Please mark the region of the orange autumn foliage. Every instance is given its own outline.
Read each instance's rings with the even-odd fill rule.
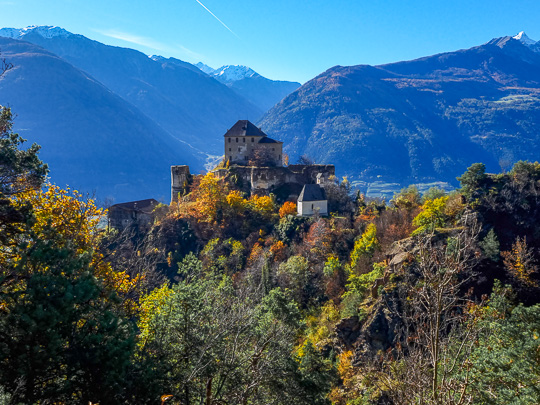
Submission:
[[[285,260],[286,258],[286,247],[284,243],[280,240],[279,240],[273,244],[270,248],[270,253],[271,253],[273,257],[275,262],[281,262]]]
[[[286,201],[279,210],[279,214],[280,218],[282,218],[288,215],[296,215],[297,211],[297,206],[294,202]]]

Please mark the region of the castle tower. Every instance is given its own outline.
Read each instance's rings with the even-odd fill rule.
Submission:
[[[258,166],[276,166],[281,167],[283,164],[283,142],[277,141],[269,137],[259,128],[247,120],[239,120],[228,130],[224,136],[224,153],[225,161],[231,164],[246,166],[252,161],[259,161]]]
[[[171,204],[178,201],[178,195],[182,196],[186,192],[188,184],[190,179],[190,175],[189,166],[185,165],[180,165],[176,166],[171,166]]]

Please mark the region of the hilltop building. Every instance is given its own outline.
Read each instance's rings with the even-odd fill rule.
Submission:
[[[254,163],[263,166],[275,166],[279,167],[283,165],[283,155],[282,150],[283,146],[283,142],[277,141],[269,137],[259,128],[247,120],[238,120],[236,124],[225,133],[225,161],[233,164],[247,166]]]
[[[154,199],[145,199],[147,200],[142,200],[117,204],[111,206],[108,210],[108,218],[110,227],[121,231],[131,226],[137,226],[140,228],[148,228],[152,225],[154,218],[154,209],[160,203]]]
[[[224,155],[225,167],[213,170],[212,173],[219,179],[226,181],[234,187],[249,194],[266,195],[273,193],[279,201],[296,200],[300,194],[304,185],[317,183],[322,184],[335,174],[335,165],[315,165],[317,164],[283,166],[283,143],[269,137],[259,128],[247,120],[239,120],[224,134]],[[171,203],[177,201],[179,195],[183,195],[186,191],[190,178],[188,166],[171,166]]]
[[[324,216],[328,215],[328,203],[325,191],[319,184],[305,184],[297,201],[297,211],[299,216],[310,216],[317,213]]]

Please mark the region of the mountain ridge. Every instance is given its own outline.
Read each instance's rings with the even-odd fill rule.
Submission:
[[[378,181],[406,183],[444,181],[457,185],[455,178],[471,163],[484,161],[490,170],[495,172],[501,162],[523,159],[537,159],[534,150],[540,146],[540,139],[531,128],[538,128],[540,124],[540,100],[537,96],[540,88],[540,54],[512,37],[503,37],[473,48],[423,57],[413,60],[375,66],[363,65],[331,68],[311,80],[272,108],[258,123],[265,131],[284,142],[285,150],[293,160],[306,153],[320,163],[336,162],[336,170],[349,176],[357,185]]]
[[[169,165],[184,161],[197,167],[197,158],[179,142],[136,108],[112,92],[98,81],[51,52],[31,43],[2,37],[0,43],[3,57],[8,58],[14,67],[6,72],[0,79],[0,104],[10,106],[15,115],[14,129],[31,143],[36,142],[42,146],[40,158],[49,164],[51,180],[61,186],[68,185],[86,193],[96,192],[96,196],[101,199],[110,197],[136,199],[141,197],[154,196],[161,199],[168,199]],[[121,135],[129,132],[129,137]]]

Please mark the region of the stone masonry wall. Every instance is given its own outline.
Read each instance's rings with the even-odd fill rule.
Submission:
[[[287,167],[265,167],[233,166],[229,169],[218,169],[213,172],[216,177],[233,182],[236,186],[244,191],[252,194],[265,195],[270,193],[279,194],[280,199],[289,199],[297,196],[304,184],[315,184],[317,181],[317,175],[320,174],[326,179],[336,174],[334,165],[291,165]]]
[[[188,184],[190,179],[190,175],[189,166],[185,165],[180,165],[176,166],[171,166],[171,203],[178,201],[178,195],[182,196],[186,190]]]

